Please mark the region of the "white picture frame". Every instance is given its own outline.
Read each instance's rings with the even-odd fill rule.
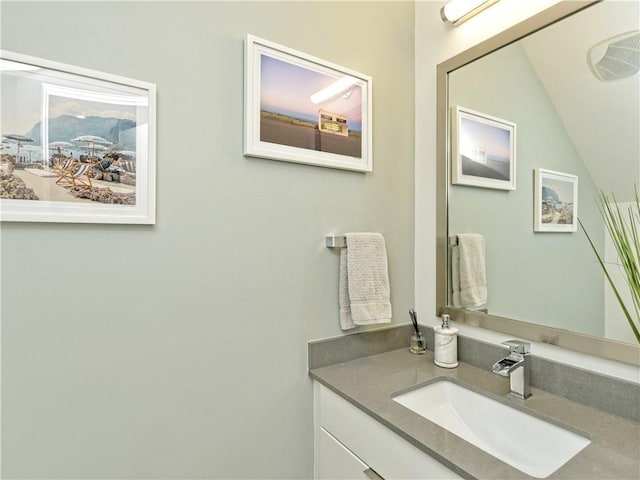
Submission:
[[[247,35],[245,43],[245,88],[244,155],[246,156],[363,172],[371,172],[373,168],[372,135],[372,77],[255,36]]]
[[[576,232],[578,223],[578,176],[537,167],[534,171],[534,232]]]
[[[452,184],[504,190],[516,190],[516,123],[460,106],[453,106],[452,111],[452,161],[451,180]]]
[[[35,222],[156,224],[156,86],[150,83],[0,49],[1,125],[0,174],[9,186],[0,190],[0,222]]]

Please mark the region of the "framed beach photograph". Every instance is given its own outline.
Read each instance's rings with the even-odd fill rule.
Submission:
[[[578,207],[578,179],[576,175],[538,168],[534,170],[534,189],[534,232],[577,232]]]
[[[372,113],[372,81],[371,77],[254,36],[248,34],[245,44],[245,103],[244,154],[248,156],[327,167],[365,172],[371,172],[373,167],[371,127]]]
[[[459,106],[454,106],[452,110],[452,180],[452,184],[507,190],[516,190],[516,127],[515,123]]]
[[[156,89],[154,84],[7,51],[0,51],[0,135],[0,221],[93,223],[155,224],[155,141]]]

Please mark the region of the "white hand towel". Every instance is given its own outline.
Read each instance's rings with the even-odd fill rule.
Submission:
[[[459,302],[462,307],[477,307],[487,304],[486,268],[485,251],[485,240],[483,235],[479,234],[458,234],[457,259],[458,267],[457,272],[459,287]],[[452,270],[452,283],[455,288],[455,271]],[[454,304],[456,300],[456,294],[454,289]],[[452,262],[452,268],[456,262],[455,259]]]
[[[356,328],[351,315],[351,308],[348,289],[348,280],[347,247],[341,249],[340,255],[339,278],[339,310],[340,322],[342,330],[346,330]]]
[[[340,259],[339,292],[340,322],[343,330],[349,329],[359,325],[366,325],[380,323],[389,323],[392,317],[386,248],[384,237],[378,233],[349,233],[345,235],[347,240],[347,247],[342,249]]]
[[[459,263],[459,253],[457,244],[451,247],[451,270],[452,292],[452,303],[453,307],[462,307],[460,300],[460,280],[459,276],[460,272]]]

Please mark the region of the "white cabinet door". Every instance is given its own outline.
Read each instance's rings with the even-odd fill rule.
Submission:
[[[322,446],[322,431],[329,434],[357,458],[363,465],[371,467],[375,472],[368,471],[366,478],[375,478],[376,472],[380,477],[390,479],[438,479],[462,479],[458,475],[372,418],[364,412],[316,381],[314,386],[316,455],[316,476],[321,458],[319,451]],[[352,476],[347,478],[364,478],[359,476]],[[336,476],[335,478],[346,478],[344,476]]]
[[[370,480],[376,477],[374,472],[363,462],[342,444],[324,429],[320,428],[319,438],[318,436],[319,444],[316,453],[319,458],[316,458],[316,479],[321,480],[357,480],[355,479]]]

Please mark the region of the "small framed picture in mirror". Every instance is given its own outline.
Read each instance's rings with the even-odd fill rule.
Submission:
[[[454,106],[452,110],[452,184],[507,190],[516,190],[516,127],[515,123],[459,106]]]
[[[539,168],[534,170],[535,181],[534,204],[534,232],[577,232],[578,198],[578,176],[570,174]]]

